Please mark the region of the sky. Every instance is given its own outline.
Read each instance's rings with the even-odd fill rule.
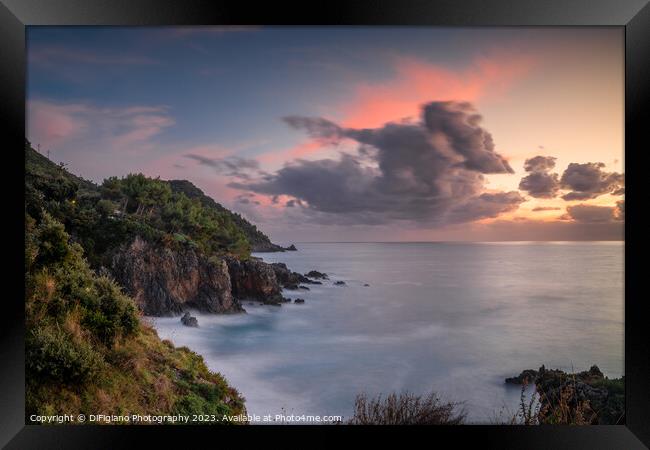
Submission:
[[[216,200],[250,220],[277,242],[362,241],[399,241],[622,240],[624,224],[624,45],[622,28],[519,28],[361,27],[31,27],[27,28],[27,139],[55,162],[63,162],[74,173],[99,183],[105,178],[139,172],[152,177],[189,180]]]

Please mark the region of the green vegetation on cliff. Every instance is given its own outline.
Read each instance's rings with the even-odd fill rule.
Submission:
[[[199,200],[204,207],[215,210],[228,216],[233,223],[243,232],[251,246],[253,251],[260,250],[283,250],[280,246],[272,243],[268,237],[263,233],[253,224],[249,222],[240,215],[227,209],[210,197],[205,195],[202,191],[190,182],[186,180],[168,180],[173,192],[184,193],[188,198]]]
[[[201,357],[186,348],[175,348],[171,342],[160,340],[154,329],[143,320],[133,300],[110,278],[95,272],[86,258],[91,256],[98,268],[109,250],[137,235],[150,239],[168,240],[170,245],[193,245],[208,253],[247,256],[250,248],[243,234],[226,215],[209,210],[182,194],[173,194],[168,184],[139,175],[131,175],[122,179],[109,179],[100,187],[67,172],[64,167],[55,165],[26,145],[25,262],[26,358],[26,415],[76,414],[197,414],[236,415],[245,413],[244,400],[219,374],[210,372]]]
[[[137,236],[169,245],[186,245],[195,247],[207,255],[231,255],[245,259],[250,255],[251,247],[263,245],[273,246],[265,235],[239,215],[228,210],[205,195],[189,181],[174,180],[170,182],[147,177],[141,174],[130,174],[123,178],[111,177],[98,185],[69,173],[63,165],[56,165],[37,152],[26,141],[25,150],[25,187],[27,212],[33,217],[38,219],[44,210],[65,225],[67,232],[83,247],[85,255],[92,267],[108,266],[113,250],[122,244],[130,242]]]

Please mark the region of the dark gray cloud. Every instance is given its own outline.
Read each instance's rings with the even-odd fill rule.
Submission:
[[[464,164],[465,168],[483,173],[514,173],[514,171],[503,157],[495,152],[492,135],[479,125],[482,119],[480,115],[476,113],[471,104],[465,102],[461,103],[447,102],[432,102],[425,106],[424,113],[424,122],[430,134],[435,135],[440,133],[444,135],[455,152],[465,157]]]
[[[354,154],[342,153],[338,159],[325,159],[314,161],[296,160],[274,173],[261,176],[254,180],[231,183],[229,186],[271,196],[287,195],[300,200],[305,212],[323,221],[376,224],[397,220],[424,222],[434,225],[464,222],[498,215],[517,208],[524,199],[518,192],[484,193],[484,173],[513,173],[507,161],[495,151],[491,135],[479,125],[481,118],[468,103],[434,102],[423,107],[421,122],[390,123],[375,129],[356,129],[344,128],[323,118],[288,117],[283,120],[292,127],[304,130],[313,138],[332,144],[347,138],[359,144],[359,150]]]
[[[621,220],[621,216],[619,216],[619,207],[614,207],[600,206],[584,204],[577,204],[579,205],[567,206],[567,213],[565,219],[571,219],[577,222],[584,223],[603,223]]]
[[[532,209],[533,212],[548,211],[561,210],[561,208],[557,207],[536,207]]]
[[[526,160],[524,164],[524,170],[530,174],[522,178],[519,185],[519,189],[526,192],[533,197],[540,198],[552,198],[556,197],[560,188],[559,177],[558,173],[549,173],[549,171],[555,167],[555,162],[556,158],[549,156],[536,156]]]
[[[328,120],[321,118],[317,118],[298,116],[287,116],[282,119],[292,128],[305,130],[311,137],[323,141],[335,141],[345,136],[345,130],[336,124]]]
[[[214,169],[217,173],[241,179],[251,179],[251,172],[255,172],[259,171],[259,163],[257,160],[231,156],[223,158],[211,158],[196,154],[186,154],[185,157],[196,161],[200,164]]]
[[[499,154],[495,152],[492,135],[480,126],[482,117],[476,113],[471,104],[464,102],[432,102],[424,106],[421,123],[412,123],[408,122],[390,123],[379,129],[356,129],[344,128],[326,119],[295,116],[284,117],[284,121],[294,128],[305,130],[313,138],[329,142],[337,142],[344,138],[350,138],[361,144],[363,154],[368,152],[367,146],[374,147],[380,151],[395,150],[395,146],[404,144],[404,139],[409,140],[404,151],[415,152],[425,150],[429,157],[434,156],[447,163],[451,162],[460,167],[485,174],[494,173],[515,173],[507,161]]]
[[[525,199],[515,190],[510,192],[486,193],[473,197],[464,203],[456,206],[452,208],[446,219],[448,223],[463,223],[485,218],[492,218],[496,217],[502,213],[516,210]]]
[[[601,162],[595,163],[571,163],[564,172],[560,180],[561,188],[572,191],[562,196],[563,200],[583,200],[592,199],[604,194],[610,193],[614,195],[624,195],[624,174],[620,174],[615,172],[606,172],[602,170],[606,165]]]
[[[544,172],[553,169],[555,165],[556,158],[549,156],[536,156],[526,160],[524,166],[525,171],[530,172]]]
[[[519,189],[526,192],[533,197],[540,198],[552,198],[556,197],[559,190],[559,179],[557,173],[533,172],[522,178],[519,185]]]
[[[235,199],[236,203],[240,205],[260,205],[260,202],[254,199],[255,195],[255,194],[248,192],[247,192],[239,194]]]
[[[520,180],[519,189],[534,197],[541,198],[553,198],[557,196],[560,190],[570,190],[561,197],[566,201],[592,199],[604,194],[610,193],[614,195],[624,195],[624,174],[603,171],[605,164],[601,162],[593,163],[570,163],[560,178],[557,173],[549,173],[554,168],[556,158],[549,156],[536,156],[525,161],[524,168],[528,174]]]

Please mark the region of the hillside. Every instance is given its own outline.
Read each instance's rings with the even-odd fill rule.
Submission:
[[[245,414],[244,400],[220,374],[209,371],[202,357],[185,348],[176,348],[170,341],[161,341],[152,327],[143,319],[134,299],[128,296],[104,267],[116,250],[137,238],[173,252],[177,248],[203,255],[224,256],[246,260],[250,253],[250,245],[243,233],[225,213],[202,207],[198,200],[173,192],[167,183],[137,175],[107,180],[100,186],[69,173],[63,166],[54,164],[25,144],[25,279],[26,343],[26,415],[77,414],[214,414],[218,416]]]
[[[190,182],[186,180],[170,180],[169,183],[173,192],[183,193],[190,199],[197,199],[206,207],[211,208],[219,212],[227,214],[230,218],[243,232],[251,246],[251,251],[256,252],[281,251],[285,250],[280,246],[272,243],[268,237],[258,229],[255,225],[250,223],[239,214],[230,211],[206,195],[198,188]]]
[[[88,414],[200,414],[235,415],[245,412],[243,399],[221,375],[208,371],[202,357],[185,348],[175,348],[171,342],[160,340],[152,327],[142,321],[133,300],[122,293],[120,287],[109,277],[96,275],[84,260],[82,248],[71,241],[62,224],[45,212],[38,221],[26,214],[25,242],[26,324],[26,415]]]
[[[209,254],[230,255],[247,258],[251,251],[283,251],[255,226],[239,215],[228,210],[207,196],[189,181],[183,180],[167,181],[149,178],[141,174],[131,174],[123,178],[111,177],[99,185],[72,174],[62,165],[55,164],[37,152],[26,142],[25,151],[25,182],[26,206],[32,215],[38,215],[42,209],[61,221],[74,239],[81,244],[92,267],[107,265],[114,249],[130,241],[137,235],[142,235],[152,240],[169,240],[193,245]]]

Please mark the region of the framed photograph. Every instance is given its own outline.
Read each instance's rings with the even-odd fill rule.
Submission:
[[[646,0],[550,2],[333,2],[310,4],[301,9],[229,2],[2,0],[2,106],[11,139],[7,148],[7,242],[15,243],[17,264],[10,264],[3,331],[1,443],[8,448],[132,448],[157,439],[180,446],[200,439],[241,442],[248,434],[311,433],[332,444],[350,436],[432,439],[490,448],[644,449],[650,444],[648,314],[643,287],[646,234],[641,221],[648,139],[641,113],[648,101],[650,10]]]

